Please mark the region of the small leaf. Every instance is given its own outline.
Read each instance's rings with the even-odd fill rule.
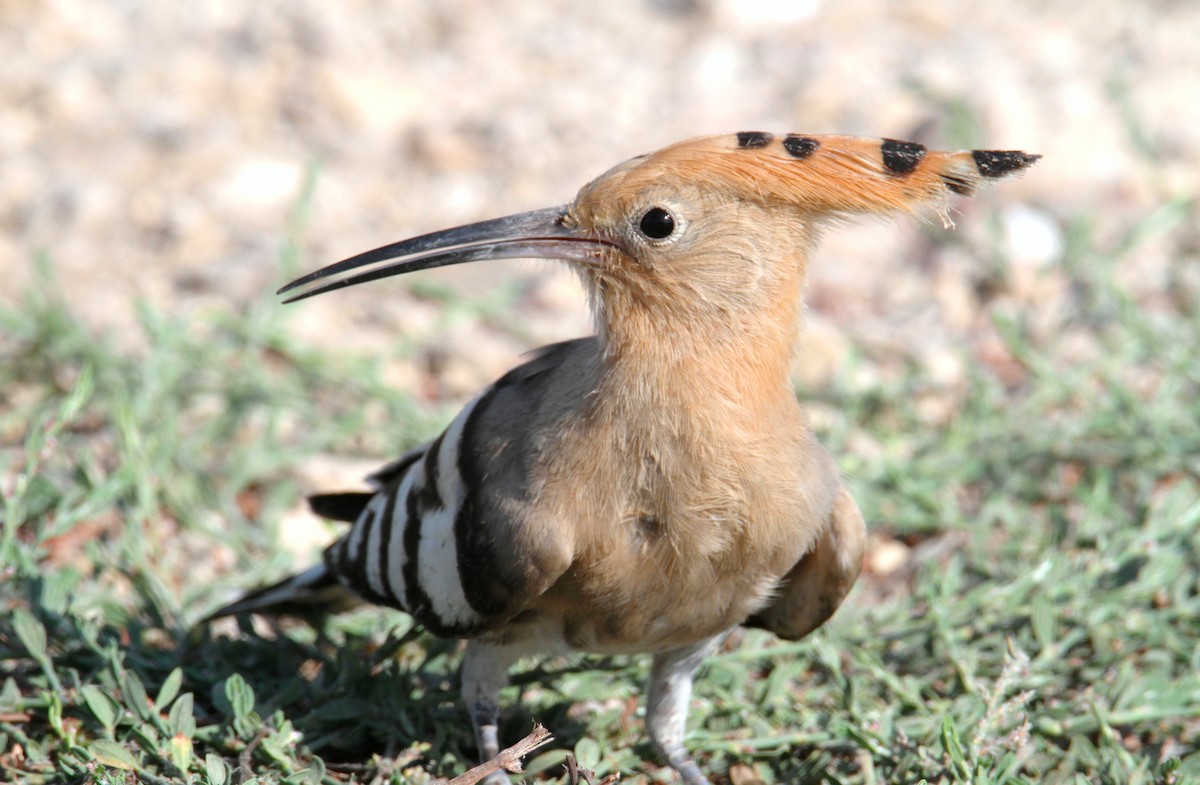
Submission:
[[[5,680],[2,688],[0,688],[0,710],[5,710],[14,711],[21,705],[22,699],[21,692],[14,679],[10,676]]]
[[[282,785],[321,785],[324,774],[324,766],[318,767],[314,767],[306,768],[296,771],[281,781]],[[405,779],[400,781],[407,782],[410,780]]]
[[[260,750],[277,763],[285,764],[289,756],[287,753],[292,750],[292,745],[289,744],[287,738],[277,732],[269,734],[262,738],[259,747]]]
[[[562,749],[554,749],[543,753],[535,757],[524,766],[524,770],[526,778],[532,778],[533,775],[541,773],[554,767],[561,766],[566,759],[569,751]]]
[[[942,726],[942,739],[946,753],[953,763],[960,767],[964,772],[968,767],[965,757],[965,751],[958,730],[950,716],[946,715],[943,719]]]
[[[167,722],[167,729],[172,735],[181,734],[190,738],[196,734],[196,724],[194,716],[194,701],[193,694],[189,692],[184,694],[178,698],[171,707]]]
[[[312,716],[327,721],[342,721],[362,717],[366,708],[362,699],[355,697],[344,697],[331,700],[323,704],[312,712]]]
[[[1050,648],[1057,638],[1057,621],[1054,615],[1054,611],[1048,599],[1042,594],[1037,594],[1031,604],[1030,618],[1032,630],[1041,650],[1046,650]]]
[[[18,638],[32,657],[40,662],[47,658],[47,635],[44,626],[27,608],[17,608],[13,613],[13,624]]]
[[[165,711],[178,694],[181,687],[183,674],[181,668],[177,667],[166,677],[155,699],[155,707],[160,712]]]
[[[182,734],[176,734],[170,741],[170,756],[172,761],[181,772],[186,773],[190,766],[193,755],[193,746],[191,740]]]
[[[92,742],[89,748],[89,752],[96,761],[108,767],[126,770],[136,770],[139,766],[138,762],[129,751],[120,744],[114,741],[105,739],[100,739]]]
[[[246,715],[241,717],[234,717],[232,724],[233,728],[240,738],[245,739],[249,739],[254,736],[263,725],[262,720],[256,712],[251,712]]]
[[[1159,765],[1158,770],[1161,778],[1165,778],[1179,771],[1182,766],[1182,760],[1177,757],[1172,757],[1164,761]]]
[[[205,770],[210,785],[225,785],[229,778],[230,771],[228,766],[220,756],[210,752],[205,756]]]
[[[150,720],[153,714],[148,695],[142,682],[132,670],[124,670],[121,676],[121,688],[126,706],[131,709],[143,720]]]
[[[591,770],[595,769],[599,763],[601,755],[601,751],[598,743],[592,739],[585,737],[576,744],[574,752],[578,764],[582,767]]]
[[[88,684],[81,687],[79,693],[87,707],[96,718],[110,733],[116,724],[118,708],[114,702],[97,686]]]
[[[157,729],[151,723],[135,723],[129,730],[132,740],[136,742],[142,749],[149,750],[157,750],[159,747],[159,735]]]
[[[62,699],[57,691],[45,693],[47,701],[47,722],[59,738],[65,738],[66,735],[62,720]]]
[[[255,700],[253,690],[239,674],[235,673],[227,678],[225,684],[225,693],[235,718],[242,719],[248,716],[253,710]]]
[[[62,614],[66,609],[73,595],[73,591],[80,578],[79,572],[69,567],[43,577],[44,581],[40,598],[40,606],[56,614]]]

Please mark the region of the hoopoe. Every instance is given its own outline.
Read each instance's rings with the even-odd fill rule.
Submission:
[[[803,347],[800,328],[807,263],[824,222],[840,214],[910,211],[929,203],[945,215],[949,192],[970,195],[981,181],[1019,173],[1040,157],[1016,151],[931,151],[916,143],[885,139],[745,132],[688,140],[623,163],[592,181],[565,205],[459,227],[384,246],[306,275],[279,290],[295,300],[398,274],[479,260],[527,257],[563,260],[580,275],[589,294],[597,335],[545,347],[469,402],[442,434],[369,477],[371,491],[313,496],[314,512],[353,524],[325,553],[323,563],[221,609],[215,615],[283,610],[334,594],[400,608],[437,635],[466,638],[461,688],[483,760],[498,754],[498,700],[509,667],[522,657],[568,652],[653,654],[645,718],[653,745],[688,785],[709,783],[682,744],[695,670],[731,629],[743,624],[797,640],[822,625],[837,609],[859,575],[866,542],[864,522],[834,463],[810,431],[789,380],[793,358]],[[488,784],[509,781],[498,772]]]

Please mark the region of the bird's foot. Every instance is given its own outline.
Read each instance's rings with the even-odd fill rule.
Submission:
[[[709,781],[699,768],[685,748],[681,744],[664,750],[667,761],[676,771],[686,785],[710,785]]]

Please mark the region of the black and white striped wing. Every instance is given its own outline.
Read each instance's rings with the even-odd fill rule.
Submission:
[[[380,486],[353,523],[351,531],[325,551],[325,568],[345,586],[371,602],[405,610],[437,635],[470,636],[503,623],[521,611],[529,599],[545,591],[569,566],[572,556],[567,545],[546,536],[529,536],[531,523],[516,512],[526,506],[532,462],[530,436],[552,373],[577,341],[545,349],[537,358],[509,373],[464,408],[441,436],[372,476]],[[512,549],[515,541],[523,542],[519,556]]]
[[[397,470],[383,473],[385,482],[362,511],[349,533],[326,551],[326,566],[343,584],[370,601],[404,610],[434,631],[443,634],[468,634],[481,628],[487,619],[469,603],[464,590],[456,524],[463,504],[463,479],[457,464],[463,433],[481,399],[475,400],[465,408],[442,435]]]

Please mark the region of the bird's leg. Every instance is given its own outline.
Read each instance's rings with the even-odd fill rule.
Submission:
[[[679,774],[687,785],[709,785],[709,781],[700,770],[683,745],[683,741],[694,675],[703,661],[716,647],[727,633],[723,633],[693,645],[656,654],[653,659],[647,701],[647,727],[653,746]]]
[[[500,750],[498,735],[499,693],[507,683],[509,667],[519,659],[520,653],[517,647],[492,644],[476,640],[468,641],[462,667],[462,696],[471,718],[481,762],[485,762],[497,756]],[[510,785],[510,779],[503,770],[492,773],[482,781],[484,785]]]

